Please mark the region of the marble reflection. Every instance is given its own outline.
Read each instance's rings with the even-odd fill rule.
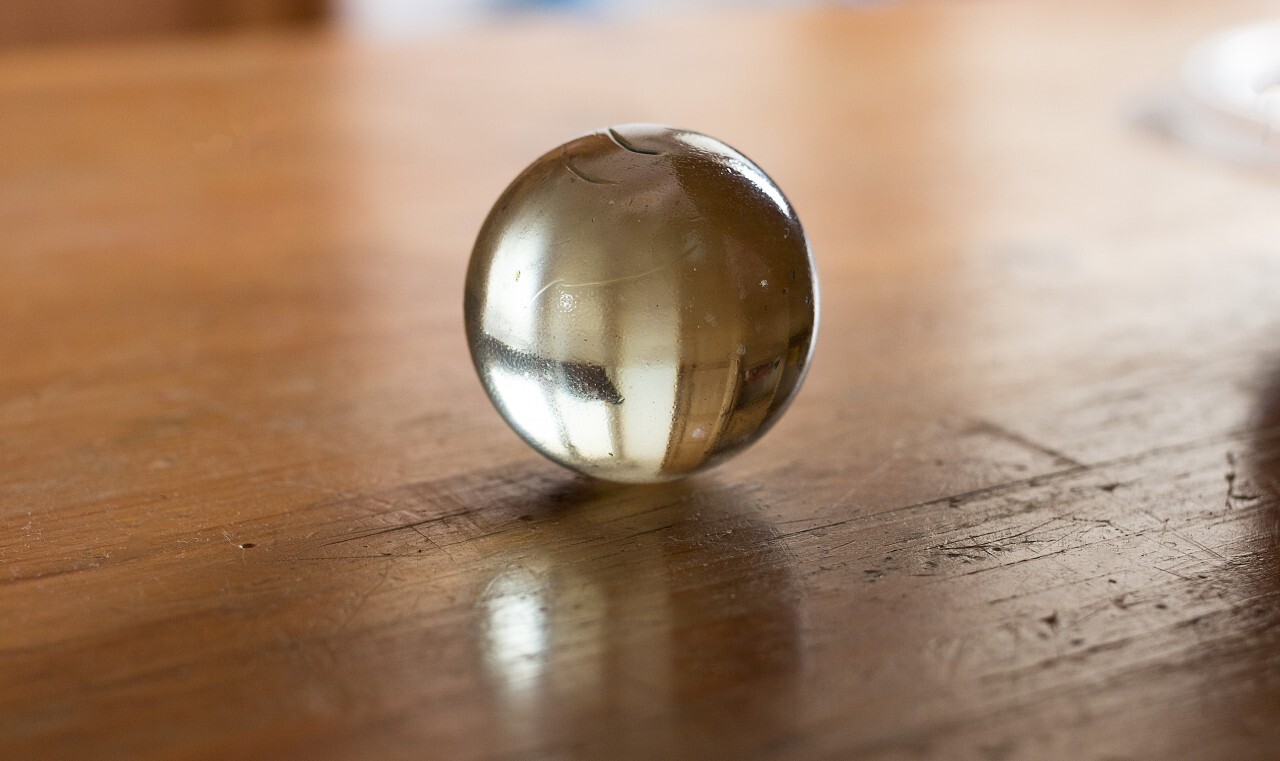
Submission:
[[[677,749],[731,755],[785,739],[793,723],[802,659],[797,604],[799,594],[788,558],[770,525],[756,518],[751,494],[735,489],[694,490],[685,484],[616,488],[574,480],[538,496],[530,506],[522,541],[509,542],[477,599],[475,640],[503,744],[535,757],[580,758],[657,757]]]
[[[542,675],[547,658],[550,637],[547,617],[546,590],[539,582],[537,575],[524,568],[516,568],[497,577],[491,582],[482,602],[485,622],[484,631],[485,637],[484,648],[489,669],[500,676],[503,687],[509,694],[517,696],[530,693]]]

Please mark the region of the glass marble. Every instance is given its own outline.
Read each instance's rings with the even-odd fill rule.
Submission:
[[[614,126],[573,140],[544,155],[521,173],[499,198],[479,232],[467,274],[464,305],[467,336],[475,367],[492,402],[514,430],[541,454],[573,470],[601,479],[638,483],[670,480],[713,466],[754,442],[778,419],[796,393],[809,365],[817,327],[818,301],[816,274],[808,242],[795,212],[775,183],[751,160],[720,141],[696,132],[655,125]]]

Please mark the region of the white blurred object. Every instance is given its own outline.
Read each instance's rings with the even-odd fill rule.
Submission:
[[[335,13],[341,26],[354,34],[366,37],[406,37],[450,31],[469,24],[482,23],[517,16],[556,14],[595,19],[624,19],[719,7],[735,8],[819,4],[823,0],[334,0]],[[829,3],[848,5],[874,4],[876,0],[825,0]]]
[[[1179,86],[1174,91],[1158,94],[1141,104],[1137,120],[1148,127],[1222,159],[1251,166],[1280,170],[1280,19],[1248,25],[1217,34],[1194,48],[1185,61]]]
[[[359,34],[376,37],[409,35],[424,31],[436,31],[452,28],[472,20],[484,10],[483,4],[472,0],[338,0],[334,5],[337,21],[345,28]]]
[[[1256,130],[1265,138],[1272,138],[1280,129],[1280,20],[1234,29],[1216,36],[1196,48],[1187,59],[1183,73],[1184,84],[1190,94],[1204,105],[1229,119],[1240,122],[1242,128]]]

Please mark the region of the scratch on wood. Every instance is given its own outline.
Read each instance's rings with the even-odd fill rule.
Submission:
[[[978,420],[973,427],[974,431],[984,431],[1005,439],[1026,449],[1051,457],[1059,464],[1074,467],[1085,467],[1083,463],[1055,449],[1031,440],[1026,437],[1007,429],[988,420]]]

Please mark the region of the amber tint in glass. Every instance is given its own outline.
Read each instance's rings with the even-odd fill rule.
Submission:
[[[761,437],[793,398],[808,365],[817,323],[817,279],[804,232],[786,197],[757,165],[720,141],[698,133],[651,125],[623,125],[580,137],[544,155],[517,177],[495,204],[478,237],[466,279],[465,310],[468,339],[478,374],[499,412],[526,441],[550,459],[593,477],[626,482],[650,482],[676,478],[715,464]]]

